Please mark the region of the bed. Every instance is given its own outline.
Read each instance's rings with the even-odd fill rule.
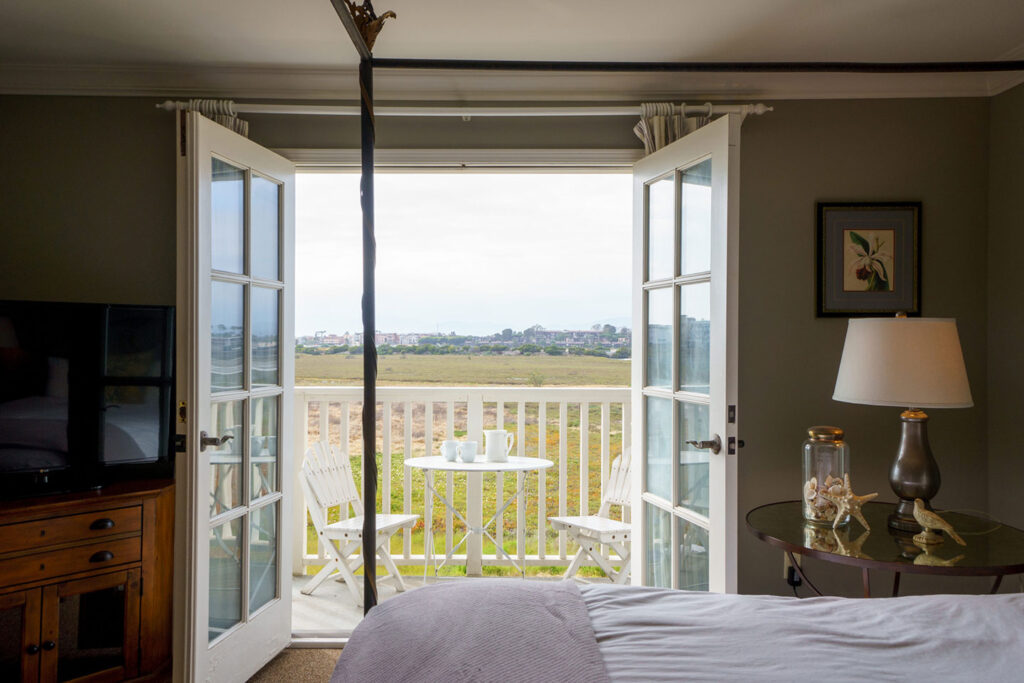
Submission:
[[[1020,681],[1024,671],[1024,594],[915,596],[883,599],[814,598],[802,599],[772,596],[724,595],[638,587],[510,580],[448,581],[401,594],[374,608],[354,632],[339,659],[331,682],[418,681],[865,681],[914,680],[930,681]]]

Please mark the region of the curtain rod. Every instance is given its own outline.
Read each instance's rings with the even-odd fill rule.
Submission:
[[[374,68],[389,69],[482,70],[596,72],[657,72],[786,73],[790,72],[813,73],[944,73],[1024,71],[1024,60],[948,62],[692,62],[593,62],[571,61],[477,60],[387,58],[371,57]]]
[[[379,106],[374,109],[375,116],[438,117],[553,117],[576,116],[641,116],[639,105],[619,106],[532,106],[526,107],[504,106],[471,107],[455,106]],[[234,113],[311,115],[326,116],[356,116],[360,114],[360,105],[327,105],[232,103]],[[675,105],[675,111],[685,116],[707,116],[730,113],[746,115],[758,115],[773,111],[772,107],[762,103],[750,104],[718,104],[706,102],[699,105]],[[168,111],[187,109],[189,102],[167,100],[155,107]]]

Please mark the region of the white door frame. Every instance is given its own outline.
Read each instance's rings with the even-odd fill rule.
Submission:
[[[709,457],[709,514],[706,518],[676,504],[658,506],[672,513],[672,587],[678,582],[678,548],[675,519],[687,519],[709,527],[709,591],[734,593],[737,589],[737,562],[738,506],[736,449],[738,409],[734,408],[732,422],[729,418],[729,406],[737,406],[738,335],[739,175],[741,114],[727,114],[637,162],[634,167],[633,308],[632,399],[632,446],[634,455],[633,506],[634,541],[632,583],[642,584],[646,575],[646,517],[643,506],[654,498],[645,492],[646,460],[646,423],[644,391],[647,339],[644,287],[647,251],[645,183],[708,159],[712,160],[711,299],[711,322],[709,434],[700,437],[709,440],[713,434],[721,435],[721,453]],[[672,383],[677,384],[679,358],[678,341],[673,334]],[[678,463],[672,462],[672,496],[677,496]],[[678,326],[678,296],[674,294],[675,308],[673,327]],[[672,450],[678,454],[677,432],[674,428]],[[678,223],[677,219],[675,248],[678,274]],[[665,391],[666,397],[679,398],[679,391]],[[677,190],[675,211],[678,215],[680,198]]]
[[[186,401],[187,423],[177,425],[186,435],[186,452],[177,454],[176,469],[177,492],[175,556],[174,681],[245,681],[291,641],[290,515],[293,490],[290,435],[294,379],[294,164],[194,112],[180,112],[178,139],[177,386],[179,401]],[[279,331],[280,412],[278,418],[278,491],[259,499],[277,505],[277,597],[248,615],[248,564],[243,562],[241,592],[243,621],[209,645],[208,639],[210,480],[209,452],[199,452],[200,431],[210,431],[211,293],[211,159],[214,155],[256,172],[284,186],[279,199],[280,240]],[[247,504],[250,489],[248,460],[243,460],[242,503]],[[247,515],[243,515],[244,543],[248,543]],[[246,193],[246,222],[248,226],[249,197]],[[247,236],[245,263],[250,262]],[[248,376],[243,394],[250,395]],[[245,343],[247,359],[250,345],[247,337]]]

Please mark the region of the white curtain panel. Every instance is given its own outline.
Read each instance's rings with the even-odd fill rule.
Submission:
[[[196,111],[238,134],[248,138],[249,122],[238,118],[234,109],[234,103],[230,100],[206,99],[191,99],[188,106],[189,110]]]
[[[687,117],[678,113],[675,105],[671,103],[641,103],[641,119],[634,127],[634,132],[644,144],[646,155],[650,154],[706,124],[710,121],[710,116],[705,115],[692,117]],[[680,113],[685,110],[685,102],[677,109]]]

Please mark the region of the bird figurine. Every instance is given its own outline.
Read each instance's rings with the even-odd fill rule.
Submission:
[[[847,472],[844,476],[844,485],[841,493],[837,496],[831,493],[821,492],[820,496],[836,505],[837,511],[833,525],[833,529],[838,528],[843,522],[847,514],[854,517],[863,525],[866,530],[870,531],[870,526],[861,511],[862,506],[878,496],[877,492],[860,496],[854,494],[851,488],[849,475]]]
[[[920,498],[915,498],[913,516],[922,527],[922,532],[914,536],[914,541],[921,544],[932,545],[941,543],[943,540],[937,531],[944,531],[960,545],[965,547],[966,543],[955,531],[952,526],[933,511],[926,509],[924,501]]]

